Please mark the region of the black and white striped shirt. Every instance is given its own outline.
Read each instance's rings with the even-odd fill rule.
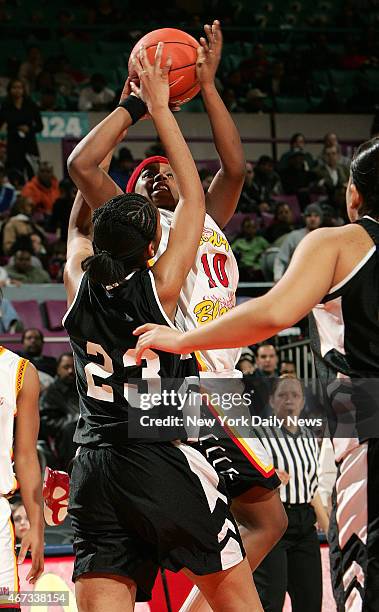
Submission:
[[[318,487],[318,465],[319,449],[317,441],[312,431],[305,427],[300,427],[295,435],[284,428],[272,427],[254,428],[254,433],[264,445],[273,462],[275,469],[286,471],[290,476],[288,484],[280,486],[280,496],[283,503],[299,504],[311,502]]]

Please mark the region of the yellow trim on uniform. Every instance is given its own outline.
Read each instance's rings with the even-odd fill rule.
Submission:
[[[272,472],[274,470],[274,466],[272,463],[268,465],[262,462],[259,458],[254,452],[252,448],[247,444],[245,438],[241,437],[239,431],[235,427],[225,424],[223,427],[226,432],[230,432],[231,436],[230,436],[237,446],[243,446],[244,451],[241,449],[243,453],[249,455],[258,466],[266,473]],[[221,417],[226,415],[225,414],[221,407],[209,401],[208,407],[212,406],[213,410]]]
[[[205,372],[203,371],[208,371],[208,368],[204,361],[200,352],[199,351],[195,351],[195,353],[194,353],[199,366],[200,371]]]
[[[16,382],[15,380],[16,388],[16,397],[17,397],[22,388],[23,385],[26,368],[29,363],[29,361],[23,358],[21,358],[18,365],[16,373]]]
[[[0,356],[5,352],[6,352],[7,349],[3,348],[5,347],[0,346]]]
[[[10,528],[12,544],[12,548],[14,560],[14,586],[13,590],[16,592],[19,592],[19,578],[18,573],[17,558],[15,550],[15,533],[14,526],[10,518],[9,517],[8,522]]]

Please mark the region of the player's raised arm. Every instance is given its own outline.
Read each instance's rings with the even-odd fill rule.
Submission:
[[[205,215],[205,204],[203,192],[197,169],[190,152],[177,123],[169,108],[169,89],[168,78],[169,64],[161,69],[161,59],[163,46],[160,42],[157,49],[154,65],[150,65],[143,47],[139,58],[134,58],[134,64],[140,80],[141,86],[140,90],[133,85],[133,89],[145,101],[167,155],[177,184],[179,195],[179,201],[174,214],[167,250],[153,267],[153,271],[160,299],[167,313],[170,317],[175,310],[178,297],[184,281],[194,261],[203,228]]]
[[[82,261],[93,254],[93,248],[92,241],[93,235],[92,214],[91,209],[85,200],[80,190],[77,191],[70,214],[67,241],[67,260],[64,272],[64,282],[66,290],[68,307],[70,306],[74,298],[82,276],[83,272],[81,265]],[[108,172],[114,149],[111,149],[100,164],[100,168],[104,173]]]
[[[222,229],[234,214],[243,185],[246,171],[246,165],[244,153],[239,133],[229,112],[226,108],[215,86],[215,76],[221,58],[222,48],[222,34],[219,21],[215,20],[212,25],[204,25],[206,37],[201,37],[198,52],[201,61],[197,65],[197,74],[201,87],[201,91],[206,110],[210,120],[214,141],[220,160],[221,167],[212,182],[206,195],[206,211]]]
[[[85,138],[75,147],[68,160],[67,165],[70,176],[82,194],[89,206],[93,209],[97,208],[111,198],[123,192],[102,167],[102,162],[107,156],[123,138],[127,129],[146,113],[146,106],[136,95],[123,95],[129,88],[129,80],[127,80],[119,106],[99,124],[93,128]]]
[[[275,335],[281,330],[291,326],[305,316],[319,302],[332,286],[333,277],[340,250],[339,234],[337,228],[327,228],[311,232],[299,245],[284,276],[268,293],[261,297],[252,299],[233,309],[221,317],[197,329],[183,334],[175,330],[152,325],[145,325],[135,331],[136,336],[142,334],[137,345],[139,360],[144,350],[150,347],[180,354],[205,349],[236,347],[256,343]]]

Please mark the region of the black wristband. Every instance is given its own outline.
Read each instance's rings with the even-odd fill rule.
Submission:
[[[120,102],[118,106],[123,108],[127,110],[131,117],[133,125],[143,116],[147,113],[147,107],[145,103],[138,97],[133,95],[129,95],[128,97]]]

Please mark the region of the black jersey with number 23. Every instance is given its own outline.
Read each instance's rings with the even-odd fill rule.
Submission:
[[[148,350],[144,355],[141,366],[137,366],[135,360],[135,348],[137,339],[132,332],[138,326],[149,322],[173,326],[164,311],[158,297],[152,270],[134,271],[124,282],[110,289],[90,282],[87,273],[83,275],[76,296],[64,319],[64,325],[69,335],[73,350],[80,405],[80,415],[74,439],[79,444],[89,446],[121,446],[142,441],[158,442],[186,438],[185,429],[179,425],[163,428],[158,432],[146,431],[146,437],[130,434],[130,423],[135,419],[136,389],[147,396],[161,391],[162,385],[179,388],[186,377],[196,376],[198,372],[194,356],[182,356],[159,351]],[[149,415],[165,416],[170,412],[166,405],[149,411]]]

